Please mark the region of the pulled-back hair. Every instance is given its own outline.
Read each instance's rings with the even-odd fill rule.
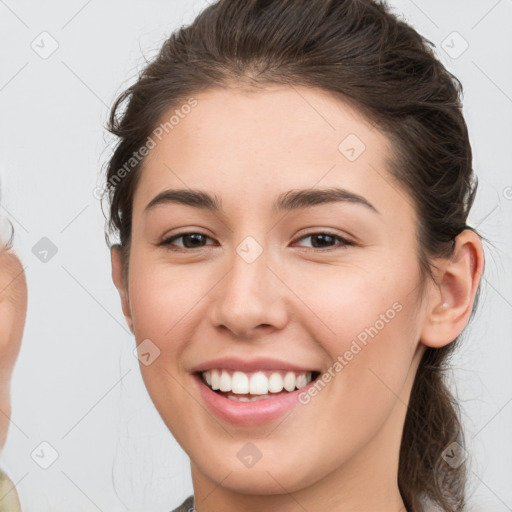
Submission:
[[[133,198],[143,160],[137,161],[127,170],[126,165],[145,143],[169,109],[186,103],[190,97],[212,87],[226,87],[234,83],[249,87],[261,87],[272,84],[321,88],[358,110],[392,141],[392,159],[388,163],[389,172],[408,193],[418,217],[417,233],[418,253],[423,286],[427,278],[433,279],[433,258],[449,258],[453,253],[455,236],[468,227],[466,221],[476,193],[477,182],[472,169],[472,152],[461,103],[462,85],[435,56],[432,43],[391,12],[386,3],[370,0],[219,0],[202,11],[190,25],[179,28],[166,40],[158,55],[144,68],[135,84],[121,94],[112,109],[108,130],[120,139],[107,168],[109,208],[109,232],[117,235],[123,254],[124,269],[128,267]],[[446,383],[447,360],[459,342],[460,337],[442,348],[426,348],[414,381],[401,442],[398,476],[399,491],[409,512],[424,512],[427,499],[445,511],[461,511],[465,506],[466,464],[450,465],[442,458],[443,451],[453,442],[465,447],[458,406]],[[478,289],[471,317],[478,303]],[[124,168],[122,180],[118,171]]]

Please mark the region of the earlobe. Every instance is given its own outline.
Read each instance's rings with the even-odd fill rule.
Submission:
[[[123,278],[123,266],[121,248],[117,244],[111,247],[111,257],[112,279],[119,293],[121,301],[122,309],[124,315],[127,323],[132,333],[134,333],[129,297],[127,286]]]
[[[454,250],[451,258],[443,259],[438,268],[437,285],[430,295],[427,308],[425,320],[421,336],[421,342],[428,347],[438,348],[447,345],[456,339],[468,323],[484,267],[484,255],[482,246],[479,236],[472,231],[466,229],[456,237]]]

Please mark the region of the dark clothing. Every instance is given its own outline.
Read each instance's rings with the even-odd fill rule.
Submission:
[[[172,511],[173,512],[195,512],[195,509],[193,495],[191,495],[177,508]]]

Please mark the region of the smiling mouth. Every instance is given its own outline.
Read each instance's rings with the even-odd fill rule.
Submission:
[[[213,391],[231,400],[247,402],[268,399],[277,396],[290,393],[302,388],[321,376],[319,371],[298,372],[287,370],[261,370],[253,372],[247,372],[219,368],[196,373],[203,383]]]

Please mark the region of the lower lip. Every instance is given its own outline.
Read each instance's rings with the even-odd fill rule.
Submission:
[[[309,384],[300,389],[270,398],[249,402],[244,402],[232,400],[217,393],[204,383],[200,375],[194,374],[192,376],[198,387],[202,397],[211,411],[220,419],[232,424],[249,426],[254,425],[263,424],[279,418],[294,407],[300,404],[299,399],[299,395],[313,385],[315,381],[310,382]]]

